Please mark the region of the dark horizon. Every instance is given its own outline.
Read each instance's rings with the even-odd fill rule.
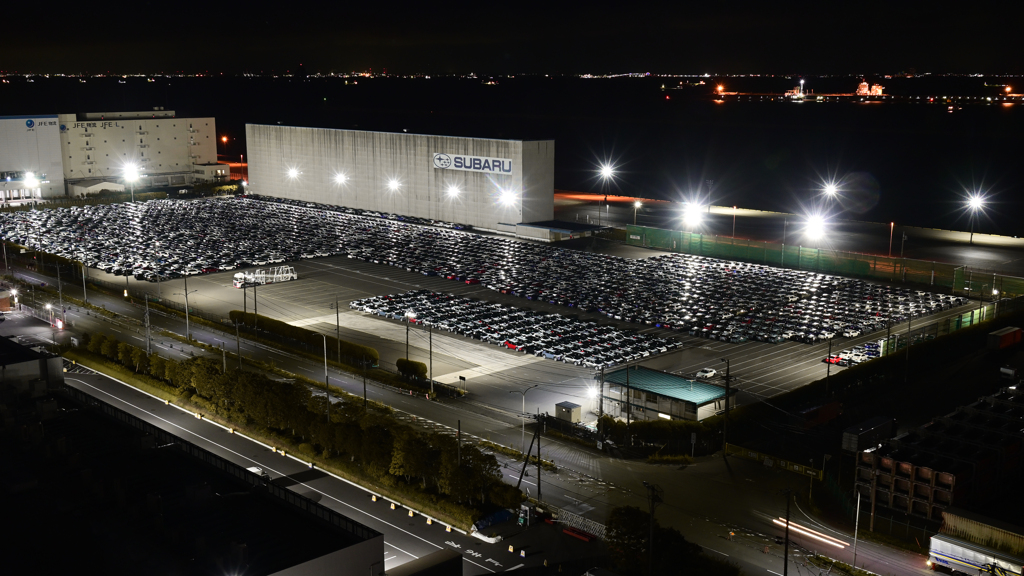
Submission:
[[[989,5],[963,6],[954,11],[916,5],[859,3],[855,5],[790,4],[783,8],[757,3],[733,5],[693,5],[593,3],[585,7],[531,3],[510,7],[472,3],[432,4],[391,3],[385,13],[373,5],[319,5],[315,11],[238,9],[238,5],[218,2],[203,4],[201,10],[163,11],[152,5],[116,1],[104,11],[111,16],[100,20],[86,5],[61,12],[61,28],[44,27],[37,33],[20,35],[0,55],[0,71],[124,73],[128,71],[178,71],[223,73],[298,70],[324,73],[372,70],[404,74],[574,74],[618,71],[727,74],[830,74],[863,71],[943,71],[947,73],[1019,74],[1024,71],[1016,40],[1019,26],[1014,18],[1001,16]],[[37,22],[39,16],[25,4],[8,7],[8,22]]]

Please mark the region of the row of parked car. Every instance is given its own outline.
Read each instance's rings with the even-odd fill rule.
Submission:
[[[229,199],[165,200],[0,213],[0,238],[58,255],[115,275],[130,275],[155,282],[159,280],[347,253],[346,249],[363,242],[368,232],[378,231],[382,237],[391,237],[393,229],[427,226],[446,231],[461,230],[463,225],[432,220],[288,200],[244,197]]]
[[[963,297],[875,285],[857,279],[679,254],[632,259],[461,231],[459,225],[348,208],[244,195],[233,199],[167,200],[0,214],[0,236],[110,271],[153,280],[265,264],[336,255],[469,284],[481,284],[494,291],[602,315],[615,320],[660,327],[722,341],[813,342],[840,337],[852,338],[910,319],[964,304]]]
[[[405,292],[351,301],[350,308],[364,312],[458,334],[513,350],[589,368],[611,367],[662,353],[681,346],[680,342],[616,328],[559,314],[549,314],[426,290]]]

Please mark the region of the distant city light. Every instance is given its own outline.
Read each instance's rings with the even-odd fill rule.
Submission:
[[[398,190],[400,186],[400,182],[396,179],[390,179],[388,183],[388,186],[389,190],[393,191],[397,191]]]
[[[221,142],[226,144],[228,140],[228,137],[226,136],[222,136],[221,140],[223,141]]]

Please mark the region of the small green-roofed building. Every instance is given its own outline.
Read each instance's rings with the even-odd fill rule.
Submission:
[[[622,369],[605,374],[602,398],[603,412],[614,417],[626,418],[627,385],[629,390],[630,404],[630,418],[634,420],[674,419],[701,420],[712,415],[724,405],[725,391],[724,387],[685,378],[669,373],[638,366],[627,369]]]

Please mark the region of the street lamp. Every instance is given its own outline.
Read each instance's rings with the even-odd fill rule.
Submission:
[[[134,164],[128,164],[124,166],[123,175],[124,180],[130,184],[132,202],[134,202],[134,188],[135,182],[139,180],[140,176],[138,166]]]
[[[396,179],[393,178],[388,181],[388,189],[393,192],[398,190],[400,186],[400,182]]]
[[[969,244],[973,245],[974,224],[977,212],[983,208],[985,202],[983,197],[977,194],[971,195],[968,200],[968,207],[972,213],[970,217],[971,223],[970,240]]]
[[[532,389],[539,386],[539,384],[535,384],[526,388],[526,389],[522,391],[516,390],[512,390],[508,393],[520,393],[522,396],[522,441],[521,439],[522,447],[521,452],[525,455],[525,420],[526,416],[525,407],[525,397],[527,392]]]
[[[340,185],[344,185],[347,181],[347,177],[345,173],[339,173],[335,175],[335,182]]]
[[[812,215],[808,217],[805,229],[805,235],[810,239],[816,242],[820,240],[824,235],[825,222],[823,217],[819,215]]]
[[[837,195],[838,191],[837,186],[833,183],[828,183],[824,188],[824,192],[829,199],[833,198]]]
[[[634,209],[634,226],[636,225],[637,221],[637,212],[640,207],[642,207],[642,202],[638,200],[633,203]]]
[[[406,335],[406,352],[405,357],[408,362],[409,359],[409,330],[411,322],[416,318],[415,312],[411,311],[407,311],[405,315],[407,324]]]
[[[455,185],[450,185],[447,189],[447,193],[449,197],[453,198],[459,196],[461,190]]]
[[[45,306],[49,313],[49,321],[52,327],[53,323],[52,305],[48,303]]]

